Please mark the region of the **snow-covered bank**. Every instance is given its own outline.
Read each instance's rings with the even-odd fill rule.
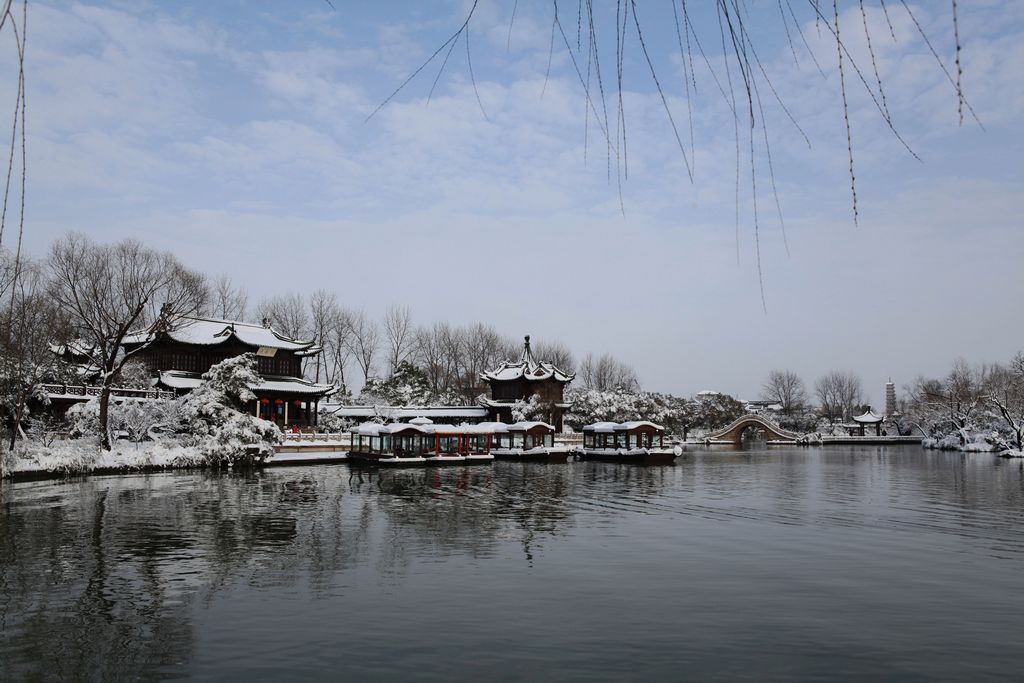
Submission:
[[[961,429],[941,437],[930,437],[922,440],[922,447],[928,449],[935,450],[958,451],[968,453],[991,453],[1006,457],[1021,457],[1021,451],[1008,442],[1007,437],[997,431],[979,432],[971,430]]]
[[[84,474],[98,472],[185,468],[210,465],[209,461],[197,447],[162,441],[141,443],[116,442],[110,452],[102,450],[97,438],[83,438],[55,442],[48,446],[32,442],[20,444],[13,452],[4,452],[3,477],[15,478],[43,474]]]

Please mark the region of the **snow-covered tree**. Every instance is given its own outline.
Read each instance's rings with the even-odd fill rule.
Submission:
[[[746,408],[742,403],[728,394],[716,393],[703,395],[696,401],[693,426],[709,430],[719,429],[726,426],[746,413]]]
[[[117,374],[115,381],[115,385],[122,388],[139,389],[150,389],[153,385],[153,373],[145,363],[135,359],[130,359],[125,363]]]
[[[648,420],[662,425],[671,433],[683,435],[693,426],[696,414],[695,404],[688,400],[670,395],[650,392],[633,392],[620,387],[607,391],[588,389],[573,389],[566,397],[572,401],[572,408],[564,417],[565,424],[577,430],[588,424],[600,421],[621,422],[635,420]]]
[[[451,390],[434,391],[427,374],[420,368],[407,361],[401,361],[392,376],[386,379],[372,377],[366,382],[358,399],[359,403],[383,406],[424,405],[438,404],[457,405],[462,403],[460,395]]]
[[[1018,352],[1011,361],[1009,366],[994,372],[990,381],[989,400],[994,409],[994,413],[1003,420],[1003,429],[1008,433],[1012,448],[1018,451],[1024,450],[1024,352]]]
[[[96,243],[83,235],[70,232],[52,245],[48,261],[50,280],[50,295],[73,326],[80,330],[93,355],[92,360],[100,372],[99,414],[101,429],[101,445],[106,451],[111,448],[108,420],[111,391],[118,373],[126,362],[146,345],[141,345],[127,355],[122,350],[122,342],[130,332],[155,325],[172,330],[184,317],[200,311],[207,299],[208,292],[203,276],[186,268],[170,253],[152,250],[131,238],[111,245]]]
[[[212,465],[245,461],[260,461],[273,454],[273,447],[282,440],[281,432],[274,423],[254,417],[244,407],[256,398],[250,387],[260,382],[256,369],[257,363],[254,354],[248,353],[216,363],[202,378],[206,381],[182,399],[180,429],[194,438],[201,451]]]

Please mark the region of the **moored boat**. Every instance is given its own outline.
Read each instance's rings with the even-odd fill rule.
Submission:
[[[417,425],[398,423],[385,425],[374,423],[367,423],[354,427],[350,431],[352,441],[348,459],[353,462],[386,466],[421,466],[427,464],[425,448],[425,435],[421,427]]]
[[[501,428],[495,428],[493,453],[496,458],[526,461],[555,462],[566,462],[571,452],[569,447],[554,445],[555,427],[547,423],[525,421],[507,425],[493,423]]]
[[[664,445],[664,428],[654,423],[645,421],[632,421],[622,423],[600,422],[585,426],[583,430],[583,446],[577,451],[582,459],[641,464],[671,464],[681,453],[681,448]]]
[[[489,433],[479,425],[469,425],[427,424],[420,427],[423,431],[432,436],[433,440],[432,445],[428,440],[426,458],[428,464],[467,464],[488,463],[494,459],[489,450]]]

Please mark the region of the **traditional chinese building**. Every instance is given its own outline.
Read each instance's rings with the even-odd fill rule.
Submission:
[[[491,398],[482,400],[483,405],[489,409],[493,420],[508,423],[516,422],[511,414],[515,402],[536,397],[547,413],[540,418],[556,427],[558,431],[562,431],[564,411],[572,405],[564,401],[564,389],[574,378],[576,374],[564,372],[549,362],[538,362],[532,354],[529,335],[526,335],[522,356],[518,362],[503,362],[496,369],[482,374],[480,378],[490,386]]]
[[[154,375],[155,387],[181,394],[198,387],[203,381],[201,376],[215,363],[246,353],[255,353],[261,382],[249,388],[256,394],[256,400],[248,406],[254,415],[274,422],[281,426],[316,426],[318,402],[336,389],[332,386],[311,382],[303,378],[303,361],[321,352],[321,348],[310,341],[293,339],[274,330],[265,318],[262,325],[205,318],[188,318],[169,329],[155,327],[150,331],[128,336],[123,344],[126,351],[138,350],[137,358],[148,366]]]

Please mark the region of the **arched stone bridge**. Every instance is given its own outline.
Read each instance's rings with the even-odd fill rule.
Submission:
[[[768,440],[793,441],[799,438],[799,434],[782,429],[779,425],[759,415],[753,414],[746,414],[724,428],[706,435],[706,440],[739,444],[742,438],[742,433],[749,428],[756,428],[763,432],[767,435]]]

